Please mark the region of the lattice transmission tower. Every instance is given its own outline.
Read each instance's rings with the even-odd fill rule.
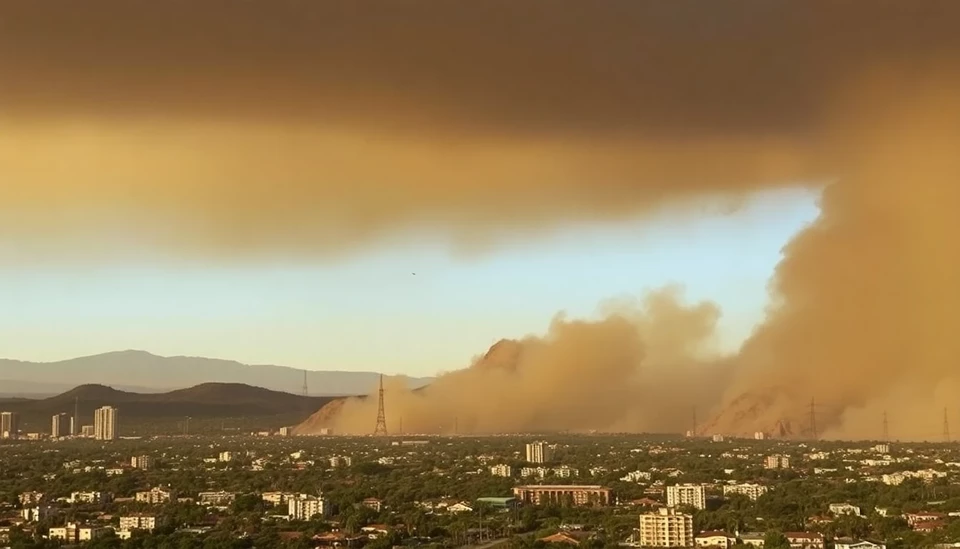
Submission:
[[[377,421],[374,433],[375,436],[380,435],[384,436],[388,434],[387,431],[385,413],[384,400],[383,377],[381,373],[379,383],[379,393],[378,410]]]

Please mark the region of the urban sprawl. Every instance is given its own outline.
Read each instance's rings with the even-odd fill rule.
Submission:
[[[81,545],[91,549],[330,547],[389,549],[404,547],[524,549],[569,546],[597,549],[608,547],[743,547],[837,549],[960,547],[960,446],[944,443],[802,441],[725,439],[719,436],[558,435],[534,437],[323,436],[293,437],[288,430],[244,434],[206,433],[124,438],[119,410],[108,406],[95,410],[93,425],[77,425],[67,413],[53,416],[49,433],[22,433],[16,413],[0,413],[0,547],[31,548]]]

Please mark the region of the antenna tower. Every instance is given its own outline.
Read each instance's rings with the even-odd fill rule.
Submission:
[[[948,412],[947,408],[944,408],[943,423],[943,436],[944,442],[950,443],[950,434],[948,416]]]
[[[810,423],[811,435],[813,440],[818,440],[818,436],[816,420],[816,407],[815,398],[811,398],[810,407]]]
[[[883,424],[882,422],[883,430],[883,442],[889,442],[889,429],[888,422],[887,413],[885,410],[883,413]]]
[[[375,436],[380,435],[385,436],[387,433],[384,404],[383,377],[381,373],[379,383],[379,396],[377,422],[374,433]]]
[[[692,424],[691,437],[697,437],[697,414],[696,407],[692,407]]]
[[[303,379],[302,392],[303,396],[309,396],[308,390],[307,377],[307,371],[305,368],[303,371]]]

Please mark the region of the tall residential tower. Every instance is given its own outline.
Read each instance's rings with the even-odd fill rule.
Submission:
[[[94,415],[94,437],[98,440],[116,440],[118,433],[118,409],[110,406],[105,406],[95,410]]]

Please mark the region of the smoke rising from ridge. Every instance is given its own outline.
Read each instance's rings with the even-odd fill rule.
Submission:
[[[726,200],[776,186],[824,184],[821,218],[789,243],[772,282],[769,316],[734,356],[719,356],[707,346],[718,312],[708,305],[686,306],[669,290],[592,322],[556,319],[545,336],[505,344],[485,361],[444,377],[422,394],[395,394],[390,398],[411,429],[457,411],[462,431],[557,429],[683,430],[690,401],[716,405],[707,429],[722,432],[769,430],[780,420],[801,436],[810,398],[820,402],[819,421],[830,437],[879,435],[881,410],[890,408],[893,436],[924,438],[945,404],[960,397],[957,378],[960,248],[952,242],[960,227],[960,168],[953,150],[960,139],[960,4],[948,0],[774,3],[758,0],[711,6],[689,1],[515,2],[496,0],[471,4],[417,1],[375,7],[353,2],[163,2],[100,0],[73,5],[0,1],[0,261],[82,260],[123,255],[148,246],[172,257],[213,261],[279,255],[322,260],[396,238],[440,233],[467,250],[578,223],[598,223],[647,215],[669,205]],[[334,420],[346,431],[367,432],[368,404],[348,401]],[[684,388],[667,401],[656,388],[666,385]]]

